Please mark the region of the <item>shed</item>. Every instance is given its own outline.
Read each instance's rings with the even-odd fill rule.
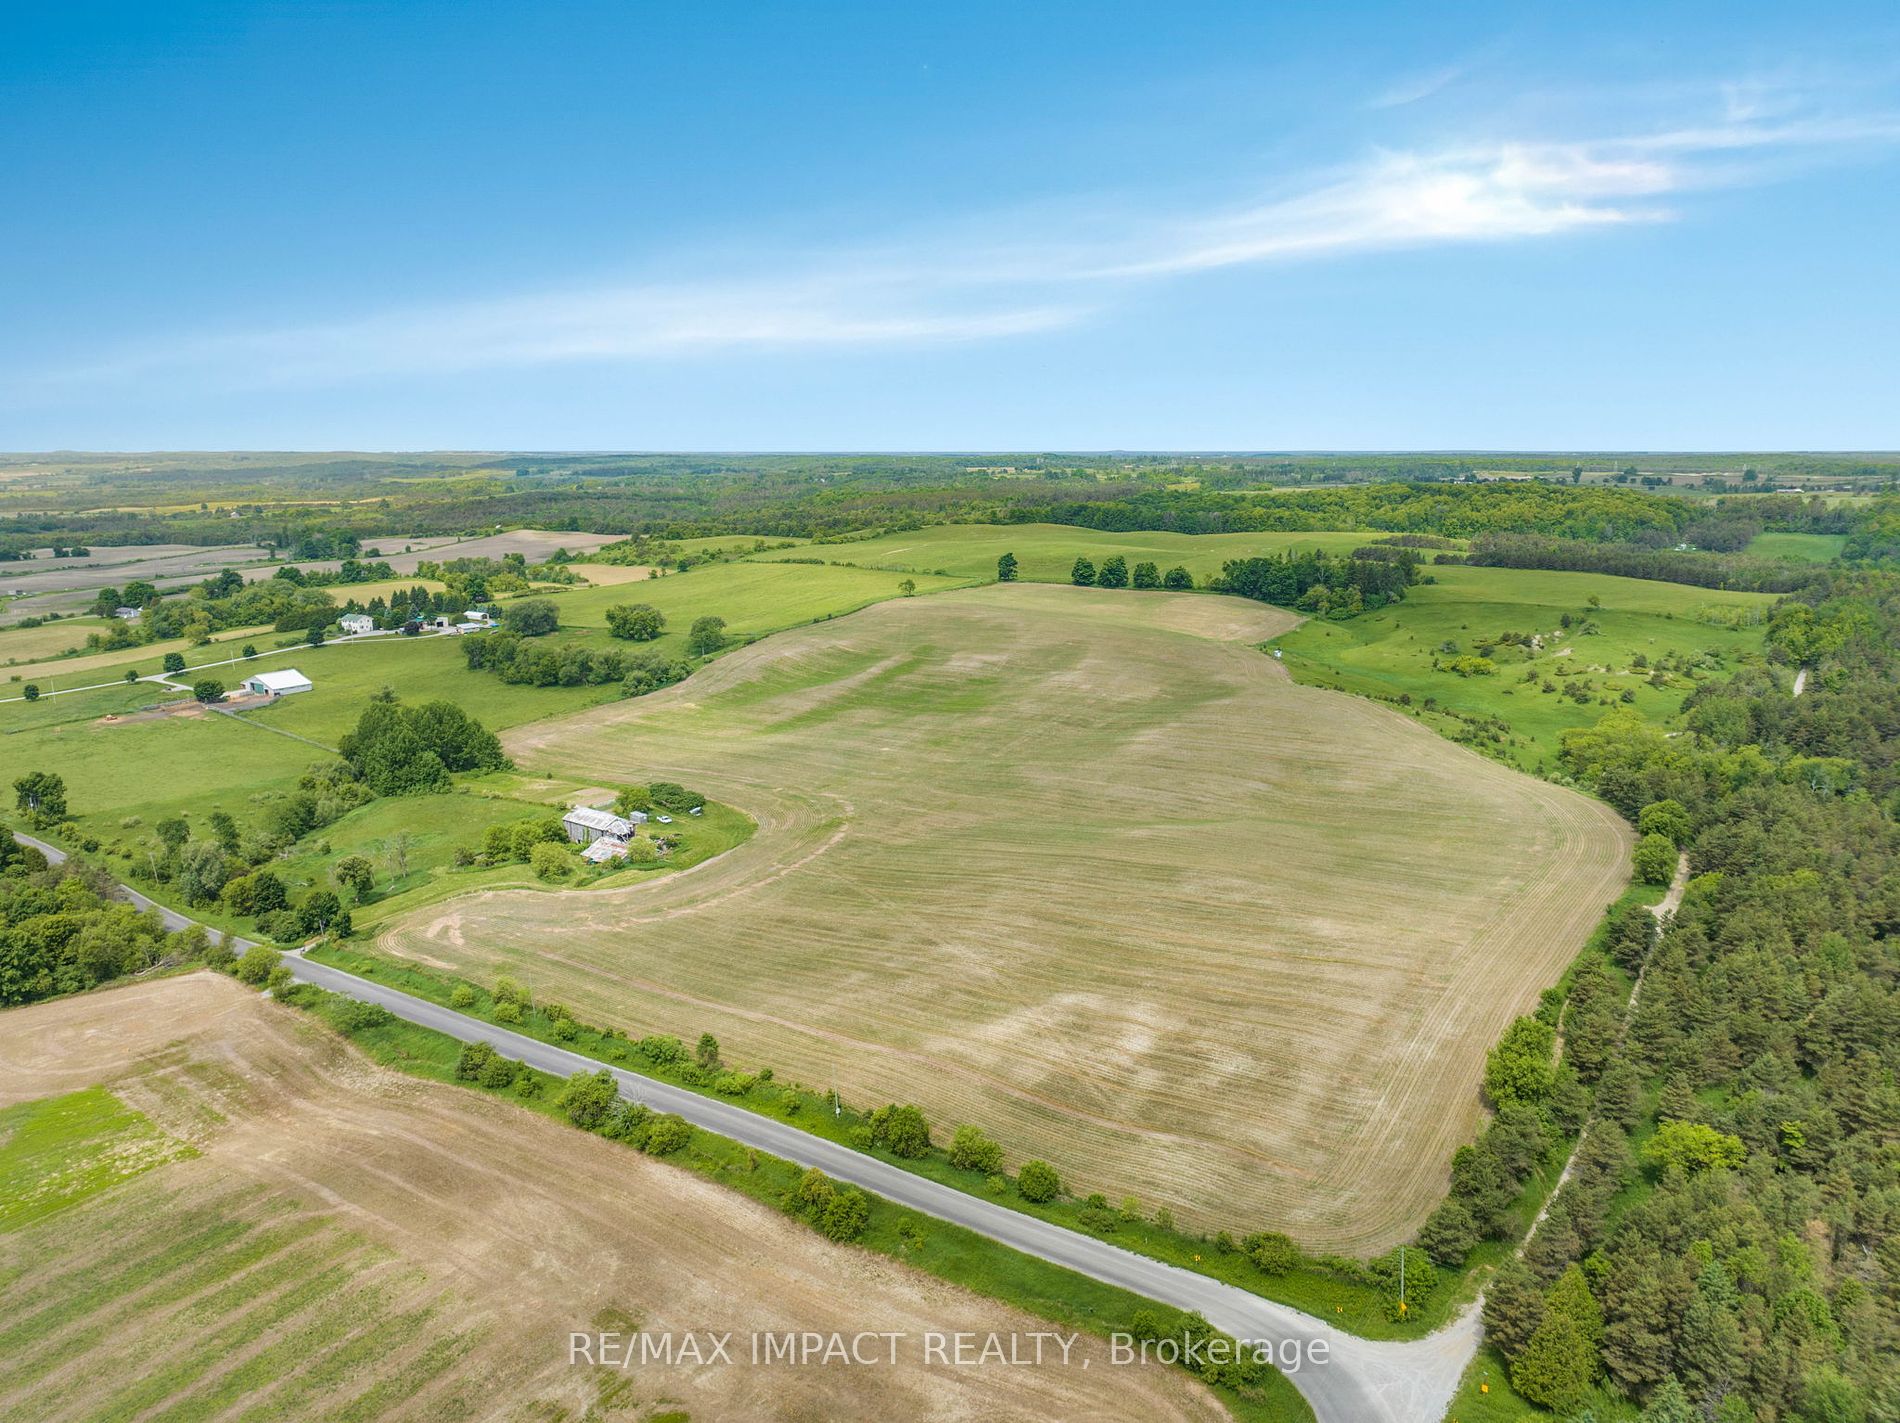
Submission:
[[[628,854],[629,847],[625,840],[604,836],[587,844],[581,851],[581,858],[588,863],[598,864],[624,857]]]
[[[562,822],[565,833],[570,841],[581,844],[590,844],[603,838],[624,841],[635,833],[632,821],[592,807],[576,806],[568,811]]]
[[[310,691],[314,684],[297,669],[289,668],[281,670],[259,673],[245,679],[241,685],[245,691],[257,695],[279,696]]]

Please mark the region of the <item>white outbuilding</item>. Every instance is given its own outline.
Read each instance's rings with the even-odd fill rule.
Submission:
[[[314,684],[297,669],[289,668],[280,670],[259,673],[245,679],[241,685],[246,692],[256,695],[279,696],[311,691]]]

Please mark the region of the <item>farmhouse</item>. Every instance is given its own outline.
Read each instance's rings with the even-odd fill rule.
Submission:
[[[141,615],[141,609],[127,606],[118,606],[114,611],[115,618],[128,621],[137,621]]]
[[[374,618],[367,614],[357,613],[346,613],[339,618],[339,624],[346,635],[359,635],[372,632],[375,628]]]
[[[259,673],[245,679],[241,685],[249,693],[274,697],[309,691],[314,684],[297,669],[288,669]]]

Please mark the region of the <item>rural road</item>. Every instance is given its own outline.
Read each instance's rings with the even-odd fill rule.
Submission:
[[[1241,1340],[1271,1345],[1274,1358],[1313,1408],[1318,1423],[1439,1423],[1481,1338],[1480,1312],[1473,1307],[1436,1333],[1415,1342],[1378,1342],[1348,1334],[1301,1312],[1194,1272],[1157,1261],[935,1182],[765,1116],[547,1044],[292,953],[284,959],[294,978],[386,1009],[396,1016],[465,1042],[481,1041],[540,1070],[561,1076],[607,1068],[624,1096],[761,1151],[825,1171],[827,1175],[1099,1281],[1184,1310],[1199,1311],[1213,1326]],[[194,921],[122,886],[132,904],[157,910],[169,929],[181,929]],[[65,853],[33,836],[15,835],[59,862]]]

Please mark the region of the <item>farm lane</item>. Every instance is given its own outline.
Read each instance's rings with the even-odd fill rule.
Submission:
[[[1425,1339],[1407,1342],[1372,1341],[1353,1336],[1287,1306],[956,1190],[772,1119],[508,1030],[290,953],[284,959],[294,978],[384,1008],[399,1017],[465,1042],[481,1041],[540,1070],[561,1076],[607,1068],[625,1096],[717,1134],[805,1166],[815,1166],[839,1180],[1094,1279],[1204,1316],[1212,1325],[1239,1339],[1271,1344],[1276,1358],[1302,1361],[1288,1376],[1312,1406],[1318,1423],[1439,1423],[1482,1336],[1482,1321],[1474,1307]],[[169,930],[183,929],[194,921],[122,885],[128,902],[157,911]],[[14,837],[59,863],[65,851],[17,831]],[[249,947],[250,941],[232,938],[233,948]]]

